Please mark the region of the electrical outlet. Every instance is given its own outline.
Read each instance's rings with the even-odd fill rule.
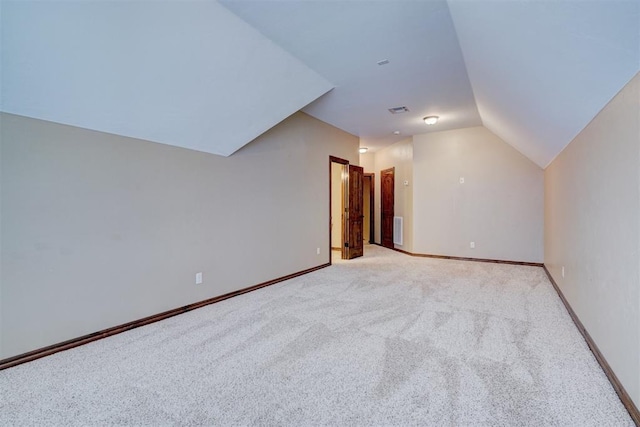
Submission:
[[[464,177],[460,177],[459,182],[461,183],[459,184],[464,184],[465,180]]]
[[[564,279],[565,276],[565,268],[566,267],[562,266],[562,270],[561,274]]]
[[[317,255],[321,254],[320,253],[320,248],[318,247],[316,251]]]
[[[471,249],[475,249],[475,242],[470,242],[470,247]]]
[[[203,282],[203,273],[201,272],[197,272],[195,278],[195,283],[196,285],[204,283]]]

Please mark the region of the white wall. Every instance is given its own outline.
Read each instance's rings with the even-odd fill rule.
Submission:
[[[533,262],[543,262],[543,170],[483,126],[463,129],[417,135],[413,139],[413,201],[414,235],[413,248],[415,253]],[[470,248],[470,241],[475,242],[475,249]],[[465,181],[463,185],[459,181],[462,176]]]
[[[359,139],[302,113],[296,113],[229,158],[7,114],[0,115],[1,123],[1,277],[2,350],[1,359],[229,292],[329,262],[328,161],[331,154],[357,164]],[[204,284],[195,286],[195,274],[203,271]]]
[[[413,171],[413,143],[411,138],[407,138],[381,150],[375,152],[375,238],[377,243],[381,242],[380,228],[381,220],[381,198],[380,171],[386,169],[395,167],[394,198],[394,215],[403,217],[403,245],[394,245],[396,248],[411,252],[413,248],[413,193],[412,189]],[[404,181],[408,181],[408,185],[404,186]]]
[[[636,75],[622,90],[564,150],[545,171],[545,264],[570,304],[636,405],[640,408],[640,102],[640,75]]]

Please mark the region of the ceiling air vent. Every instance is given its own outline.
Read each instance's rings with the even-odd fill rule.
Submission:
[[[408,112],[409,110],[406,106],[402,106],[400,107],[396,107],[388,109],[389,112],[393,114],[398,114]]]

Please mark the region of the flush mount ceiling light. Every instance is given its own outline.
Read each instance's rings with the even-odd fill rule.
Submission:
[[[433,125],[436,124],[439,118],[438,116],[426,116],[428,117],[424,117],[423,121],[424,119],[425,124],[429,125]]]
[[[400,131],[398,130],[396,130],[394,131],[393,132],[394,135],[399,135],[400,133]]]
[[[363,154],[367,152],[368,150],[368,148],[366,147],[363,147],[359,148],[359,153]]]

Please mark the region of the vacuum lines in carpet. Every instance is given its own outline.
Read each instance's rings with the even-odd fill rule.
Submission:
[[[534,267],[411,257],[376,246],[366,246],[364,258],[336,262],[333,266],[250,293],[0,372],[0,425],[52,425],[56,426],[131,425],[154,426],[168,425],[363,426],[634,426],[631,420],[540,267]]]

